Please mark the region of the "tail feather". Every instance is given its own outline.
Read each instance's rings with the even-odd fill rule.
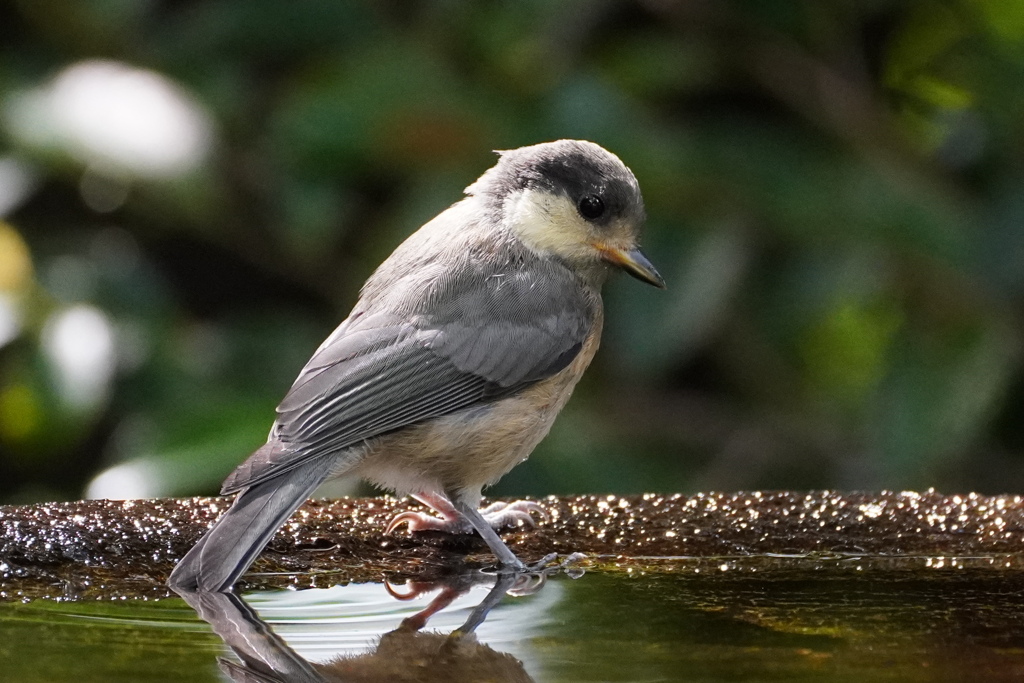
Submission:
[[[239,493],[231,507],[179,562],[168,579],[168,585],[177,589],[196,591],[227,591],[252,563],[271,539],[276,531],[331,473],[330,459],[316,459],[283,473],[279,476],[248,488]]]

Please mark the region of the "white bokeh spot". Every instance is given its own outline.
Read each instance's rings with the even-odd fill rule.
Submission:
[[[90,60],[70,65],[43,87],[13,95],[5,102],[4,119],[15,137],[30,145],[62,149],[87,165],[108,173],[155,178],[178,176],[199,167],[208,154],[212,139],[212,119],[193,97],[181,87],[161,74],[114,61]]]
[[[53,314],[43,328],[42,343],[43,349],[54,370],[57,387],[62,399],[72,408],[85,411],[99,406],[107,397],[116,366],[116,349],[113,329],[107,317],[97,308],[86,305],[77,305]]]
[[[101,499],[122,500],[158,497],[166,494],[161,485],[162,475],[160,466],[150,460],[138,459],[119,464],[100,472],[88,485],[85,492],[85,499]]]

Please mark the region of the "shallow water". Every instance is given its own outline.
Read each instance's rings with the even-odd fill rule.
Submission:
[[[453,592],[468,590],[431,618],[421,632],[399,626],[440,596],[440,586],[395,586],[399,595],[433,587],[434,591],[404,600],[395,599],[383,584],[353,584],[324,589],[249,593],[242,597],[281,639],[257,631],[242,638],[261,651],[262,661],[303,671],[265,680],[397,680],[395,671],[406,672],[411,680],[461,680],[486,669],[493,680],[578,681],[890,681],[1021,680],[1024,676],[1024,573],[966,569],[920,572],[835,573],[807,571],[744,574],[725,567],[714,576],[657,574],[635,577],[591,572],[576,580],[556,575],[532,595],[504,597],[467,640],[440,637],[462,626],[488,594],[493,576],[455,584]],[[238,663],[238,650],[232,651],[182,599],[151,601],[0,603],[0,681],[228,681],[217,665],[218,656]],[[251,620],[237,618],[226,631],[252,625]]]

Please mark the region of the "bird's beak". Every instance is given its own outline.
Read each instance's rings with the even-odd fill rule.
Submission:
[[[666,288],[665,281],[645,255],[637,248],[626,250],[605,245],[596,245],[603,259],[625,271],[637,279],[662,289]]]

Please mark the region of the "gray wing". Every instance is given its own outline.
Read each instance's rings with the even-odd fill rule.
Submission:
[[[478,262],[469,267],[446,269],[398,312],[356,309],[309,361],[280,405],[269,445],[257,451],[226,480],[222,492],[230,493],[272,478],[315,457],[343,454],[344,449],[390,431],[508,395],[564,369],[579,352],[595,318],[594,304],[571,274],[558,264],[535,263],[499,269]]]

